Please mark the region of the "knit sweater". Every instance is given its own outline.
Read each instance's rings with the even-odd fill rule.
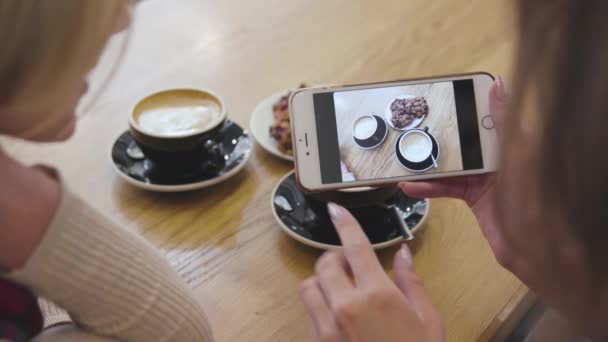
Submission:
[[[77,325],[67,328],[55,329],[46,339],[44,335],[38,337],[40,341],[62,341],[67,340],[90,341],[100,341],[108,338],[123,341],[212,341],[212,334],[203,310],[196,301],[191,291],[155,248],[140,236],[118,226],[64,188],[60,206],[43,239],[24,267],[3,276],[29,288],[35,293],[55,303],[67,311]]]

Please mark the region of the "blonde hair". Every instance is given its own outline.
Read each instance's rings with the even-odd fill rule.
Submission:
[[[83,74],[95,65],[99,52],[111,34],[118,29],[117,19],[128,3],[124,0],[1,0],[0,8],[0,105],[11,104],[25,110],[38,110],[35,105],[46,105],[81,85]],[[33,95],[37,100],[31,101]]]

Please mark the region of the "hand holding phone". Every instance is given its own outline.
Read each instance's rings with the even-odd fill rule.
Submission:
[[[487,95],[493,83],[493,77],[485,72],[455,76],[350,86],[313,88],[298,90],[291,98],[293,143],[298,181],[304,189],[310,192],[353,187],[374,186],[405,181],[487,173],[496,170],[496,134],[490,113]]]
[[[482,232],[488,241],[497,259],[506,266],[513,265],[504,260],[510,260],[517,254],[504,238],[505,233],[501,231],[501,226],[497,223],[495,203],[495,174],[480,174],[475,175],[418,182],[403,182],[398,185],[407,195],[418,198],[456,198],[465,201],[471,208],[478,222]],[[497,125],[497,133],[500,134],[501,124],[510,107],[510,100],[506,90],[503,79],[499,76],[489,92],[489,100],[490,110]]]

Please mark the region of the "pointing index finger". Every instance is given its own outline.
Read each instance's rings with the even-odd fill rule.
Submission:
[[[329,213],[342,243],[345,256],[350,266],[357,285],[365,286],[370,284],[377,283],[379,276],[386,278],[384,271],[378,260],[370,242],[359,224],[349,211],[342,207],[333,203],[328,203],[328,209]]]

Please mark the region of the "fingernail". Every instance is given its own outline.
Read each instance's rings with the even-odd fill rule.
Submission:
[[[503,101],[504,101],[508,100],[508,96],[505,85],[504,80],[502,76],[498,76],[496,80],[497,89],[497,93],[496,94],[499,99]]]
[[[401,248],[399,252],[401,257],[405,260],[408,265],[408,266],[412,267],[413,265],[413,258],[411,252],[409,248],[406,244],[402,244]]]
[[[336,204],[332,202],[329,202],[327,206],[328,210],[331,220],[335,222],[338,221],[344,216],[346,209],[341,206]]]

